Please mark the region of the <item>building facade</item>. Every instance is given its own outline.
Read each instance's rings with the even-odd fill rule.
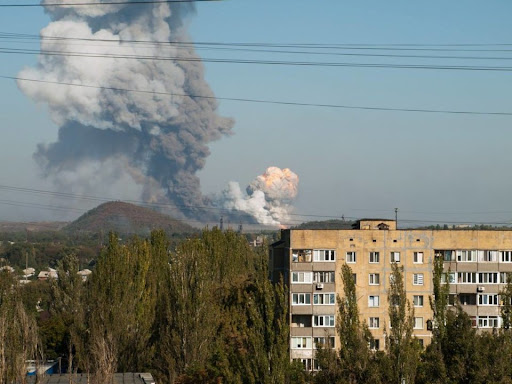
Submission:
[[[347,263],[354,273],[361,319],[367,323],[375,341],[371,348],[378,350],[384,349],[385,335],[389,328],[387,293],[393,262],[404,268],[404,281],[408,299],[414,309],[414,334],[421,344],[428,345],[433,334],[427,328],[427,322],[433,318],[428,297],[432,295],[432,271],[434,257],[444,259],[445,279],[450,281],[450,302],[457,300],[471,317],[475,328],[490,329],[501,326],[499,293],[512,269],[512,231],[456,230],[407,230],[397,229],[395,220],[360,220],[355,229],[328,230],[282,230],[281,239],[270,247],[270,263],[271,279],[276,282],[283,278],[289,293],[290,358],[302,361],[308,370],[315,370],[315,351],[317,343],[336,348],[340,340],[336,334],[337,308],[336,297],[344,295],[340,272],[342,264]]]

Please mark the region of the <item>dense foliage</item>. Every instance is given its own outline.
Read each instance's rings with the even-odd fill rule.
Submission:
[[[423,349],[412,334],[414,311],[407,299],[402,269],[393,263],[388,293],[389,315],[392,327],[386,337],[385,347],[376,352],[371,348],[375,343],[365,321],[361,320],[357,303],[359,298],[351,269],[345,264],[341,268],[343,295],[338,298],[338,316],[335,326],[340,339],[336,351],[325,345],[317,345],[317,359],[321,370],[311,374],[304,372],[301,363],[289,361],[288,298],[283,284],[272,285],[268,279],[266,247],[252,248],[245,237],[231,231],[223,232],[214,228],[173,246],[164,232],[155,231],[146,239],[135,238],[122,242],[112,233],[102,249],[90,279],[84,283],[78,273],[80,262],[74,253],[66,253],[55,263],[60,279],[34,282],[21,286],[7,270],[0,273],[0,383],[25,382],[24,366],[25,360],[62,359],[62,365],[70,371],[88,373],[91,383],[111,383],[112,373],[120,371],[151,371],[160,383],[280,383],[397,383],[512,383],[512,334],[511,325],[512,282],[501,291],[504,329],[477,334],[463,308],[448,303],[449,285],[442,283],[443,260],[434,262],[433,296],[430,301],[434,316],[432,342]]]
[[[4,330],[2,320],[10,325],[4,339],[12,338],[13,342],[3,344],[4,349],[13,352],[4,359],[8,367],[15,358],[23,363],[26,359],[64,357],[63,362],[70,371],[88,373],[93,383],[111,383],[112,373],[149,371],[162,382],[173,383],[201,382],[246,383],[284,383],[291,373],[288,355],[287,297],[282,284],[272,285],[268,279],[266,246],[256,250],[250,246],[245,237],[230,231],[225,232],[215,229],[205,231],[199,236],[184,241],[172,250],[166,234],[157,230],[146,240],[135,238],[121,244],[117,236],[111,234],[107,244],[102,250],[89,280],[84,283],[78,274],[79,262],[74,254],[64,255],[57,263],[58,279],[31,283],[21,287],[7,271],[1,275],[0,298],[10,298],[0,301],[5,316],[0,319],[0,332]],[[24,343],[23,327],[36,331],[31,339]],[[15,373],[5,373],[6,378],[18,379]],[[26,308],[14,305],[23,301]],[[37,345],[42,352],[36,357]]]

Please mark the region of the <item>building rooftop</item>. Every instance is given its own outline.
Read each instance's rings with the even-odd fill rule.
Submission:
[[[50,374],[38,378],[38,383],[43,384],[68,384],[71,382],[75,384],[87,384],[91,382],[91,377],[86,374],[71,374],[71,379],[69,374]],[[155,381],[150,373],[115,373],[113,379],[112,384],[154,384]],[[27,379],[28,384],[36,384],[36,376],[29,376]]]

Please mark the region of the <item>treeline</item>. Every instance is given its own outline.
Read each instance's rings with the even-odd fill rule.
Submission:
[[[27,359],[43,360],[48,357],[64,356],[68,371],[87,373],[92,383],[110,383],[114,372],[151,372],[161,383],[285,383],[293,374],[288,355],[287,297],[282,285],[273,285],[268,281],[267,249],[253,250],[245,238],[232,231],[205,230],[200,236],[184,241],[172,250],[164,232],[153,232],[149,239],[134,238],[125,244],[120,244],[116,236],[112,235],[100,255],[90,279],[84,283],[78,273],[78,260],[74,254],[65,255],[57,265],[59,280],[50,280],[43,289],[31,283],[21,288],[9,272],[0,273],[0,335],[3,341],[0,350],[0,383],[25,382],[24,364]],[[40,311],[46,305],[49,311]]]
[[[443,261],[439,259],[434,262],[433,296],[429,299],[434,314],[433,323],[432,342],[424,349],[413,335],[414,317],[414,310],[407,299],[403,281],[403,270],[394,263],[388,292],[389,312],[391,327],[385,341],[385,350],[373,352],[370,347],[374,341],[365,322],[361,322],[357,305],[357,295],[351,269],[346,264],[342,268],[342,278],[344,286],[344,298],[338,299],[339,309],[337,328],[341,341],[338,352],[322,348],[316,353],[321,370],[310,379],[315,383],[345,383],[448,384],[512,383],[512,329],[512,309],[510,304],[512,297],[512,284],[508,283],[501,295],[503,302],[502,310],[503,328],[479,333],[472,326],[471,319],[457,303],[453,306],[448,306],[449,284],[441,284],[443,272]]]
[[[430,303],[434,313],[432,342],[424,349],[413,335],[414,309],[407,299],[402,270],[394,263],[388,293],[390,328],[386,337],[384,350],[373,351],[374,342],[365,320],[361,321],[357,303],[359,297],[350,267],[344,265],[341,271],[344,293],[338,300],[336,327],[340,342],[335,350],[317,345],[316,356],[320,370],[311,374],[304,371],[301,362],[289,363],[288,296],[282,284],[273,285],[268,281],[267,248],[253,250],[243,236],[214,229],[172,247],[164,232],[153,232],[148,239],[134,238],[122,245],[114,234],[102,250],[90,279],[85,283],[77,273],[79,261],[74,254],[66,254],[57,265],[59,279],[20,286],[12,274],[2,270],[0,277],[0,383],[24,383],[26,379],[25,361],[62,357],[67,370],[88,374],[92,384],[110,383],[114,372],[151,372],[159,383],[179,384],[262,383],[307,383],[324,384],[389,383],[393,384],[432,383],[512,383],[512,306],[512,283],[508,284],[501,294],[504,304],[501,308],[504,328],[477,334],[468,316],[459,305],[448,306],[449,286],[441,283],[444,263],[436,259],[434,266],[433,296]]]

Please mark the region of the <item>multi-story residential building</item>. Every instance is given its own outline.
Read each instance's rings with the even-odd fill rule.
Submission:
[[[342,264],[347,263],[353,271],[356,283],[360,316],[367,323],[375,341],[371,348],[384,350],[385,334],[389,327],[387,292],[393,263],[403,266],[405,287],[409,301],[414,308],[414,334],[421,344],[429,344],[432,334],[426,323],[433,318],[428,298],[432,295],[432,262],[435,257],[443,258],[447,278],[450,283],[451,302],[458,301],[471,317],[475,327],[483,329],[497,327],[501,325],[499,293],[512,269],[512,231],[396,229],[396,221],[370,219],[358,221],[356,229],[324,230],[307,230],[295,229],[282,231],[280,240],[270,246],[270,267],[272,280],[276,282],[283,278],[290,296],[289,305],[290,337],[290,358],[302,360],[307,370],[315,369],[315,350],[318,342],[336,349],[339,340],[336,334],[337,306],[336,295],[343,296],[343,286],[340,273]]]

